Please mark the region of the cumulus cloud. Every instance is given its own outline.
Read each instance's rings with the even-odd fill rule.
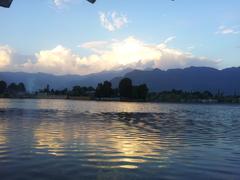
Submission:
[[[239,31],[238,26],[229,27],[223,26],[219,26],[218,31],[215,33],[224,35],[231,34],[239,34],[240,33],[240,29]]]
[[[9,64],[10,66],[11,60],[12,49],[10,47],[6,46],[0,46],[0,69],[2,69],[8,66]]]
[[[133,37],[129,37],[122,40],[100,41],[86,42],[78,47],[88,49],[91,53],[87,56],[82,56],[78,53],[74,53],[72,50],[61,45],[49,50],[42,50],[35,54],[33,58],[28,57],[24,63],[18,64],[14,64],[15,70],[30,72],[42,72],[58,74],[86,74],[104,71],[105,70],[116,70],[130,67],[138,69],[155,68],[165,69],[174,68],[182,68],[192,66],[204,66],[217,67],[218,62],[204,57],[197,57],[190,53],[184,52],[180,50],[168,47],[166,43],[168,40],[158,44],[149,44]],[[0,48],[1,60],[0,70],[3,69],[3,66],[12,62],[9,58],[15,56],[9,55],[12,52],[7,49],[1,50]]]
[[[129,22],[127,16],[123,14],[118,13],[114,11],[115,12],[110,12],[104,13],[106,12],[100,12],[99,15],[100,21],[102,26],[109,31],[111,31],[112,32],[117,30],[121,28]]]
[[[195,65],[196,66],[207,66],[216,67],[218,62],[209,59],[205,57],[197,57],[190,53],[184,52],[180,50],[175,49],[167,47],[167,43],[174,39],[176,37],[167,38],[164,43],[156,44],[147,44],[133,37],[129,37],[121,41],[117,40],[112,40],[106,45],[101,47],[100,48],[96,42],[87,47],[94,52],[96,52],[96,48],[100,52],[96,54],[100,59],[105,60],[109,60],[113,66],[108,67],[110,68],[123,67],[143,68],[159,68],[163,69],[174,68],[179,68],[191,66]]]
[[[71,49],[61,46],[63,45],[58,45],[58,46],[50,50],[43,50],[35,54],[36,60],[36,62],[31,61],[31,60],[23,64],[23,69],[26,69],[31,71],[32,72],[44,72],[58,74],[87,74],[92,72],[96,70],[97,69],[92,68],[91,65],[94,61],[94,56],[84,57],[81,58],[79,55],[73,53]]]

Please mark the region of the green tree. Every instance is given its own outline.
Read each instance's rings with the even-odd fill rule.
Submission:
[[[141,99],[146,100],[148,93],[149,90],[146,84],[141,84],[143,85],[138,86],[138,98]]]
[[[104,81],[102,88],[103,97],[111,97],[113,93],[112,86],[111,82],[107,81]]]
[[[99,98],[104,97],[111,97],[113,95],[113,91],[111,82],[107,81],[104,81],[104,83],[99,83],[96,89],[95,96]]]
[[[7,90],[8,88],[9,93],[14,94],[18,92],[18,85],[16,83],[12,83],[8,86]]]
[[[138,86],[133,86],[132,89],[132,98],[137,99],[139,99],[139,95]]]
[[[89,86],[88,88],[87,86],[87,91],[95,91],[95,89],[93,87]]]
[[[72,90],[72,95],[75,96],[82,96],[83,94],[83,89],[79,86],[74,86]]]
[[[119,87],[120,97],[127,98],[132,98],[132,90],[133,88],[131,79],[127,78],[125,78],[121,80],[119,84]]]
[[[25,85],[23,83],[19,83],[18,86],[18,92],[25,93],[26,91]]]
[[[0,81],[0,94],[2,94],[6,91],[7,87],[7,85],[5,81]]]
[[[104,97],[102,96],[103,92],[102,94],[103,84],[101,83],[99,83],[96,89],[95,96],[99,98]]]
[[[15,94],[21,93],[25,93],[26,91],[25,85],[23,83],[15,84],[17,83],[12,83],[7,87],[9,88],[7,88],[9,93],[14,95]]]

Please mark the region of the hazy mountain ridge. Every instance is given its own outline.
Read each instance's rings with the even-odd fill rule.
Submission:
[[[123,69],[125,70],[113,71],[106,71],[98,73],[86,75],[56,75],[44,73],[36,73],[14,72],[0,72],[0,80],[5,80],[8,84],[13,82],[17,83],[22,82],[24,83],[28,91],[35,91],[44,88],[48,83],[50,86],[50,88],[58,89],[71,88],[76,85],[87,86],[91,86],[95,87],[99,82],[106,80],[110,80],[117,76],[123,76],[128,72],[132,70],[130,69]]]
[[[137,85],[141,84],[146,83],[150,90],[151,91],[166,91],[174,89],[182,90],[187,91],[203,91],[208,90],[214,93],[220,91],[226,94],[233,94],[235,93],[240,94],[240,67],[227,68],[222,70],[218,70],[213,68],[205,67],[191,67],[183,69],[171,69],[164,71],[159,69],[147,70],[138,70],[126,69],[118,71],[106,71],[98,73],[81,76],[82,75],[63,75],[59,76],[55,75],[42,73],[6,72],[0,72],[0,80],[4,80],[8,83],[15,82],[23,82],[26,86],[29,91],[34,91],[46,87],[47,84],[49,84],[51,88],[57,89],[70,88],[75,85],[86,86],[91,86],[95,87],[100,82],[107,80],[112,81],[113,87],[117,87],[119,82],[123,77],[127,77],[132,79],[133,83]]]
[[[182,90],[187,91],[203,91],[208,90],[216,94],[219,91],[223,92],[226,94],[232,94],[236,93],[240,94],[240,68],[236,67],[223,69],[224,70],[218,70],[213,68],[205,67],[190,67],[183,69],[170,69],[165,71],[158,69],[151,70],[145,71],[139,70],[135,70],[126,74],[124,77],[128,77],[128,78],[132,79],[133,83],[137,85],[139,84],[146,83],[151,91],[166,91],[174,89]],[[118,77],[112,80],[113,85],[116,86],[122,78]]]

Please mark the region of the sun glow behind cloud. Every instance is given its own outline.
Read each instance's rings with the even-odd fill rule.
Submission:
[[[12,51],[8,46],[0,46],[0,69],[5,67],[9,65],[10,64]]]
[[[155,44],[149,44],[131,36],[122,40],[100,41],[87,42],[79,46],[80,50],[84,48],[90,51],[90,54],[86,56],[82,56],[79,54],[74,52],[70,49],[63,46],[64,45],[59,45],[52,49],[48,50],[42,50],[36,53],[33,58],[28,58],[23,63],[16,65],[15,63],[15,70],[19,71],[34,72],[42,72],[58,74],[86,74],[100,72],[106,70],[118,70],[126,68],[144,69],[149,68],[159,68],[163,69],[176,68],[182,68],[190,66],[206,66],[217,67],[218,62],[207,58],[194,56],[193,54],[176,49],[168,47],[168,43],[176,38],[174,37],[167,38],[163,43]],[[17,58],[18,57],[8,46],[2,46],[0,49],[0,70],[11,70],[14,61],[13,57]]]

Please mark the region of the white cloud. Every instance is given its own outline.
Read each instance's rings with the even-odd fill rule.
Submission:
[[[101,53],[103,50],[104,52],[104,50],[108,44],[108,41],[94,41],[90,42],[87,42],[77,47],[88,49],[89,49],[93,52],[97,53]]]
[[[111,31],[112,32],[117,30],[121,28],[129,22],[127,16],[122,14],[120,14],[114,11],[115,12],[110,12],[104,13],[106,12],[100,12],[99,15],[100,21],[102,26],[109,31]]]
[[[79,46],[79,47],[88,49],[91,53],[89,56],[82,56],[72,51],[72,50],[61,45],[49,50],[42,50],[35,54],[34,58],[29,57],[21,64],[12,63],[8,70],[14,70],[30,72],[41,72],[59,74],[86,74],[98,72],[106,70],[115,70],[129,67],[138,69],[153,68],[167,69],[172,68],[182,68],[192,66],[206,66],[217,67],[218,62],[204,57],[197,57],[192,54],[177,49],[169,48],[166,43],[152,44],[148,44],[133,37],[129,37],[122,40],[100,41],[87,42]],[[9,57],[16,57],[11,55],[11,51],[4,50],[1,56],[4,57],[4,61],[0,61],[5,65],[10,63]],[[1,65],[0,69],[7,69]],[[16,63],[16,60],[11,61]]]
[[[166,44],[167,44],[176,39],[176,36],[170,36],[172,37],[168,37],[164,42]]]
[[[223,26],[219,26],[218,31],[215,33],[224,35],[231,34],[239,34],[240,32],[240,30],[236,27],[238,26],[229,27]]]
[[[53,49],[49,50],[43,50],[35,54],[36,58],[36,62],[30,61],[27,62],[23,64],[24,69],[25,69],[32,72],[44,72],[58,74],[89,74],[87,73],[96,70],[92,68],[90,69],[87,67],[91,64],[88,63],[93,63],[93,57],[87,57],[89,58],[83,57],[82,58],[78,55],[73,53],[70,49],[66,48],[61,45],[59,45]]]
[[[70,0],[53,0],[53,2],[56,6],[60,8],[61,7],[66,3],[70,2]]]
[[[3,68],[4,68],[9,65],[10,65],[11,61],[11,57],[12,51],[10,47],[6,46],[0,46],[0,69]]]
[[[216,68],[217,62],[204,57],[196,57],[189,53],[184,52],[180,50],[169,48],[166,43],[170,42],[170,39],[173,40],[174,38],[169,38],[164,41],[164,43],[156,44],[147,44],[133,37],[129,37],[121,41],[117,40],[109,41],[107,46],[100,47],[95,43],[95,47],[93,43],[91,47],[87,47],[95,52],[96,52],[96,49],[100,50],[97,56],[104,61],[104,60],[108,60],[108,63],[114,65],[109,69],[114,68],[122,67],[143,68],[162,68],[160,69],[177,68],[186,67],[194,65],[198,66],[211,66]]]

